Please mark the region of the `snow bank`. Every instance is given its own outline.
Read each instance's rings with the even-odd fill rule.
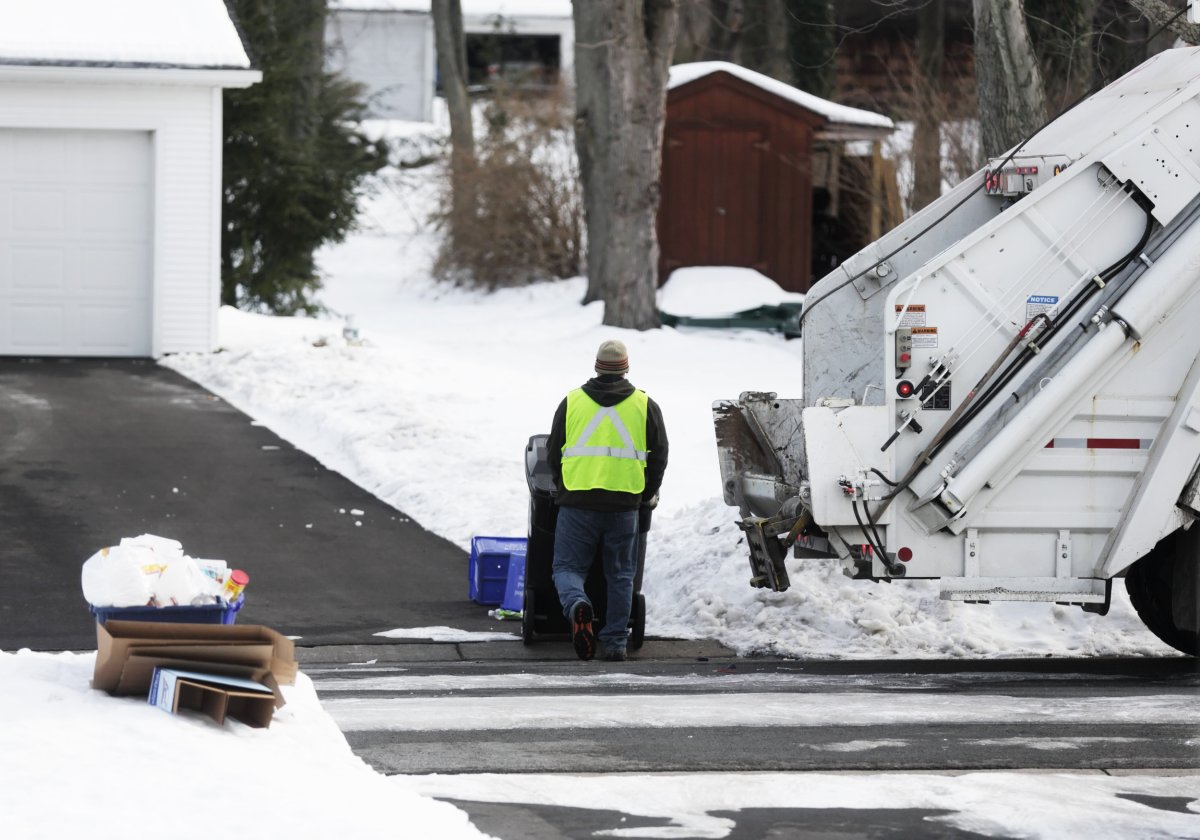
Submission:
[[[21,652],[0,654],[0,755],[0,820],[5,836],[25,840],[73,838],[127,838],[149,830],[165,831],[178,840],[211,840],[213,836],[326,840],[331,837],[410,838],[482,838],[461,810],[394,786],[354,755],[335,723],[321,708],[310,680],[301,673],[295,686],[283,688],[287,702],[267,729],[253,729],[232,720],[221,727],[204,717],[168,715],[140,698],[115,698],[89,688],[95,654]]]
[[[753,269],[734,267],[691,267],[675,269],[658,293],[657,305],[660,311],[674,315],[693,317],[722,317],[761,306],[803,302],[805,295],[785,291],[772,280]]]

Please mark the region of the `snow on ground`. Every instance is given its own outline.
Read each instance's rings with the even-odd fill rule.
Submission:
[[[301,673],[295,686],[282,688],[287,702],[267,729],[253,729],[232,720],[221,726],[199,715],[172,716],[148,704],[144,698],[114,698],[89,688],[95,654],[22,652],[0,654],[0,786],[0,835],[17,840],[62,840],[66,838],[123,838],[149,831],[184,840],[224,837],[326,840],[331,837],[364,838],[483,838],[461,810],[395,786],[354,755],[338,727],[321,707],[310,680]]]
[[[1091,840],[1130,840],[1197,837],[1196,814],[1181,807],[1196,796],[1196,777],[1169,778],[1072,773],[1034,774],[984,772],[959,775],[863,773],[825,774],[688,774],[579,776],[510,774],[399,776],[391,778],[397,788],[465,801],[530,803],[544,806],[595,809],[670,821],[662,826],[620,827],[614,815],[614,828],[597,834],[628,838],[726,838],[735,829],[736,821],[721,813],[753,809],[868,809],[917,808],[948,812],[925,819],[979,835],[1054,840],[1085,837]],[[1147,807],[1146,800],[1165,802],[1158,797],[1179,797],[1179,811]]]
[[[638,332],[602,327],[602,305],[580,306],[586,284],[580,278],[484,294],[437,284],[428,276],[435,241],[427,226],[436,167],[390,173],[366,208],[362,231],[319,255],[328,282],[321,298],[332,314],[321,319],[265,317],[224,309],[220,318],[222,353],[171,356],[163,362],[209,388],[298,446],[442,536],[467,549],[473,536],[524,536],[528,516],[523,453],[530,435],[545,433],[562,395],[589,377],[596,347],[606,338],[619,337],[630,347],[631,380],[661,404],[670,439],[670,463],[652,529],[644,584],[650,635],[717,639],[740,652],[835,658],[1066,655],[1159,655],[1173,653],[1141,626],[1118,582],[1107,618],[1047,604],[967,605],[939,600],[936,581],[875,584],[848,580],[833,561],[789,559],[792,588],[784,594],[753,589],[735,511],[723,505],[711,418],[711,402],[752,390],[799,396],[801,343],[761,332],[672,329]],[[778,303],[736,269],[720,285],[712,269],[673,278],[660,294],[677,309],[690,301],[692,315]],[[361,336],[361,346],[342,338],[348,320]]]
[[[446,626],[433,626],[416,628],[400,628],[372,634],[381,637],[399,639],[413,639],[447,643],[501,641],[513,641],[519,638],[515,633],[491,632],[478,632],[466,631]]]
[[[805,295],[782,290],[775,282],[753,269],[736,267],[690,267],[676,269],[658,295],[658,306],[660,311],[674,315],[693,317],[719,317],[730,316],[746,309],[748,301],[753,301],[750,306],[802,303]]]

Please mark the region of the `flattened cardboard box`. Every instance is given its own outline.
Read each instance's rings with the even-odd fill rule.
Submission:
[[[112,693],[119,695],[140,694],[142,685],[149,685],[156,667],[186,668],[221,675],[249,678],[255,678],[254,674],[269,673],[272,656],[271,644],[226,645],[222,650],[218,661],[203,645],[163,647],[151,646],[133,648],[125,661],[117,686]]]
[[[103,624],[97,623],[97,654],[92,687],[119,695],[148,694],[155,666],[175,666],[180,668],[257,679],[256,672],[269,673],[277,684],[294,684],[297,669],[293,642],[272,629],[256,625],[224,625],[110,620]],[[282,706],[282,697],[277,694],[277,704]]]
[[[190,709],[204,713],[219,724],[223,724],[227,716],[257,728],[269,727],[275,707],[275,692],[270,686],[261,684],[257,680],[161,667],[155,667],[147,702],[167,712],[178,714],[182,710]]]

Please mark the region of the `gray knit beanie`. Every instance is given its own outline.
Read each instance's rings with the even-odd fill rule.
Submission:
[[[624,375],[628,372],[629,366],[627,349],[623,342],[616,340],[606,340],[600,346],[597,352],[595,364],[595,372],[599,375],[613,374]]]

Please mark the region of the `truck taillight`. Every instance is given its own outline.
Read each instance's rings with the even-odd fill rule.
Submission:
[[[908,563],[912,559],[913,553],[911,549],[907,547],[901,547],[897,552],[897,557],[900,561]]]

